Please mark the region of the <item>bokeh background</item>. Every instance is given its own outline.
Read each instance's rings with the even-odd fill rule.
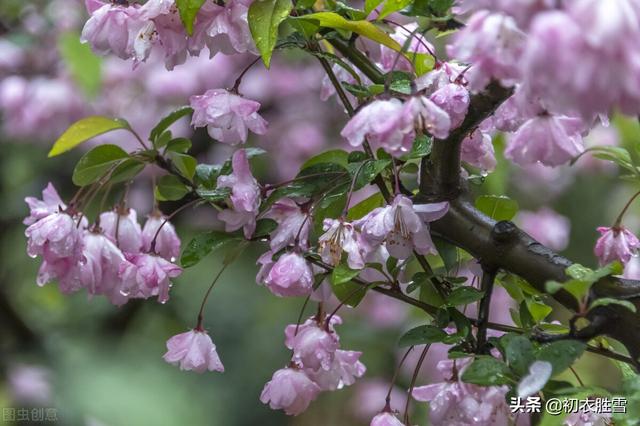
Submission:
[[[207,305],[206,326],[213,337],[226,368],[225,374],[182,372],[162,361],[166,339],[193,326],[202,296],[221,264],[223,253],[214,254],[176,280],[169,303],[132,302],[118,309],[100,297],[89,301],[84,293],[62,296],[54,284],[39,288],[35,282],[39,262],[26,256],[23,217],[28,213],[23,197],[37,195],[51,181],[67,201],[75,192],[70,176],[81,150],[47,160],[48,149],[69,123],[94,113],[126,118],[141,134],[146,134],[163,114],[188,102],[188,97],[212,88],[229,87],[252,58],[217,56],[211,61],[205,53],[168,73],[159,57],[133,69],[131,63],[114,58],[97,58],[77,39],[86,16],[82,2],[74,0],[34,1],[2,0],[0,8],[0,408],[54,407],[60,425],[336,425],[365,425],[383,405],[385,392],[401,353],[395,346],[399,335],[422,320],[421,313],[371,293],[356,311],[342,310],[345,323],[339,330],[343,347],[364,352],[362,359],[368,369],[366,376],[348,389],[322,394],[306,413],[294,419],[269,409],[258,401],[263,386],[274,371],[287,363],[289,353],[283,345],[283,327],[296,321],[303,299],[279,299],[255,284],[256,259],[266,248],[253,244],[223,275]],[[278,182],[292,177],[304,159],[325,149],[345,146],[337,135],[346,118],[336,99],[319,100],[329,94],[319,64],[309,57],[290,51],[279,52],[269,73],[259,63],[248,72],[240,89],[243,94],[262,103],[262,113],[270,123],[270,132],[259,140],[251,139],[248,145],[265,147],[270,153],[254,161],[255,172],[262,182]],[[516,169],[501,159],[503,137],[494,138],[499,167],[473,189],[478,193],[505,194],[518,201],[522,211],[535,211],[545,205],[571,220],[570,233],[564,254],[588,266],[596,266],[592,252],[597,226],[610,224],[635,189],[619,180],[616,168],[587,157],[572,167]],[[620,373],[611,362],[586,354],[578,365],[577,372],[585,382],[614,390],[620,387]],[[618,143],[631,148],[638,145],[640,129],[636,121],[618,119],[608,128],[600,129],[587,139],[589,144]],[[213,210],[202,209],[177,215],[175,222],[184,245],[198,232],[218,227]],[[174,133],[194,137],[194,151],[202,162],[219,162],[231,155],[227,146],[213,145],[203,132],[192,133],[186,121],[174,125]],[[128,202],[144,217],[151,209],[151,174],[146,174],[132,187]],[[401,371],[393,398],[394,407],[402,409],[416,356]],[[417,384],[436,380],[435,363],[445,355],[444,348],[432,348]],[[508,299],[502,293],[503,302],[493,310],[493,316],[509,324]],[[99,141],[132,146],[126,134],[115,133]],[[625,222],[634,231],[640,231],[640,218],[633,207]],[[563,230],[544,224],[547,236],[562,237]],[[412,407],[416,419],[425,419],[426,406]],[[639,273],[635,259],[626,272],[630,277]],[[166,214],[174,210],[178,204],[162,205]],[[565,319],[561,310],[554,318]]]

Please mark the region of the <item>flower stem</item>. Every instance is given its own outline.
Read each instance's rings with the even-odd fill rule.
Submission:
[[[431,345],[429,344],[425,346],[425,347],[420,356],[413,374],[404,410],[404,422],[406,425],[410,425],[409,413],[409,409],[411,398],[412,393],[417,379],[417,376],[428,351]]]
[[[203,298],[199,311],[197,319],[197,324],[195,330],[198,331],[204,331],[204,328],[202,327],[204,307],[213,288],[216,283],[229,264],[230,263],[225,263],[217,274],[209,287],[206,292]]]
[[[640,191],[638,191],[630,198],[618,216],[613,226],[613,228],[620,228],[621,226],[622,220],[627,211],[635,199],[640,195]]]

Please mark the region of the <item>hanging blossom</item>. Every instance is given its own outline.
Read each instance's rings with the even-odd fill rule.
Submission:
[[[347,264],[352,269],[362,269],[365,264],[362,251],[358,241],[359,236],[353,224],[342,219],[332,219],[326,218],[323,223],[323,230],[326,232],[318,238],[318,250],[323,262],[335,266],[339,264],[341,260],[343,252],[347,253]]]
[[[301,253],[294,251],[282,254],[275,262],[273,261],[274,251],[268,251],[258,259],[258,263],[262,265],[257,275],[256,280],[257,284],[264,284],[275,296],[286,297],[307,296],[313,291],[314,277],[313,270],[309,262],[305,259]]]
[[[494,171],[497,163],[495,156],[495,152],[490,134],[486,133],[479,129],[475,129],[464,139],[461,145],[461,160],[486,172]]]
[[[449,83],[440,88],[430,95],[429,99],[449,115],[451,123],[449,128],[452,130],[460,126],[466,117],[470,101],[469,91],[462,84],[456,83]]]
[[[382,412],[375,416],[371,421],[370,426],[405,426],[393,413],[389,412]]]
[[[397,195],[391,205],[375,209],[354,223],[361,231],[361,241],[367,252],[371,252],[384,243],[390,255],[399,259],[406,259],[415,251],[420,254],[436,254],[437,252],[429,234],[429,229],[426,223],[434,221],[442,217],[448,210],[448,203],[423,204],[414,206],[411,200],[403,195]]]
[[[516,219],[516,223],[526,232],[539,242],[554,250],[562,251],[568,246],[571,223],[568,218],[557,213],[553,210],[547,207],[543,207],[536,212],[522,211],[518,212]]]
[[[142,230],[137,219],[137,213],[134,209],[117,207],[114,211],[100,213],[99,220],[100,227],[106,236],[108,236],[122,251],[130,253],[136,253],[142,249]]]
[[[210,136],[218,141],[232,145],[242,144],[246,142],[249,130],[260,135],[265,134],[267,130],[267,123],[257,112],[260,107],[259,103],[222,89],[213,89],[206,92],[202,95],[190,97],[190,104],[194,111],[191,125],[195,127],[206,127]]]
[[[304,210],[293,200],[289,198],[283,198],[275,202],[265,216],[276,221],[278,225],[276,229],[271,233],[270,240],[270,248],[274,253],[290,245],[295,245],[304,249],[308,248],[309,235],[312,223],[309,212]]]
[[[298,415],[305,411],[313,400],[317,397],[321,390],[318,385],[296,366],[293,363],[291,366],[277,371],[273,374],[272,379],[265,386],[261,394],[260,399],[264,404],[268,404],[273,409],[283,409],[287,415]]]
[[[416,135],[415,128],[429,133],[437,138],[443,139],[447,137],[451,126],[451,120],[446,112],[425,96],[416,96],[403,103],[398,99],[394,98],[387,100],[375,100],[361,109],[350,119],[341,132],[341,136],[347,139],[351,146],[358,147],[362,145],[367,138],[376,147],[381,147],[391,155],[398,156],[408,153],[412,147]]]
[[[496,386],[482,387],[462,382],[457,378],[468,364],[469,359],[441,360],[437,367],[445,378],[444,382],[413,388],[412,396],[418,401],[429,402],[429,420],[433,426],[488,426],[498,424],[507,424],[509,416],[509,409],[505,401],[505,395],[508,390],[506,386]]]
[[[543,114],[529,120],[518,129],[510,139],[504,152],[506,158],[521,166],[540,163],[546,166],[558,166],[568,162],[584,150],[581,133],[584,127],[583,121],[577,118],[552,116],[548,114]]]
[[[39,220],[57,212],[67,210],[67,205],[63,202],[55,188],[50,181],[42,192],[42,200],[35,197],[26,197],[25,200],[30,210],[30,214],[23,220],[23,224],[27,225],[31,225]]]
[[[182,272],[181,268],[156,254],[146,253],[137,253],[135,254],[125,254],[126,262],[121,263],[119,269],[119,275],[124,282],[125,287],[121,292],[123,295],[136,297],[147,298],[153,296],[158,296],[159,303],[166,303],[169,298],[169,290],[171,286],[171,279],[179,276]]]
[[[454,36],[451,45],[447,46],[448,53],[451,57],[473,65],[465,75],[472,91],[480,91],[493,79],[499,79],[504,85],[511,86],[520,78],[520,61],[526,44],[526,35],[520,30],[512,17],[498,13],[492,13],[485,10],[474,13],[468,21],[465,27]]]
[[[576,0],[566,4],[565,11],[555,10],[538,14],[531,24],[530,34],[521,63],[524,87],[529,97],[540,98],[545,108],[555,113],[570,115],[578,114],[588,122],[599,114],[604,115],[617,108],[627,115],[637,115],[640,110],[640,65],[634,42],[640,35],[640,4],[635,0],[614,0],[607,2],[592,0]]]
[[[218,219],[226,223],[225,231],[230,232],[243,228],[244,234],[247,239],[251,238],[255,230],[256,224],[256,218],[260,204],[260,187],[251,172],[247,156],[246,151],[241,149],[234,153],[232,159],[232,166],[233,172],[229,175],[222,175],[217,178],[217,188],[230,188],[231,192],[229,209],[221,211],[218,215]]]
[[[142,235],[143,251],[150,253],[155,253],[161,256],[167,260],[173,262],[179,257],[180,253],[181,241],[177,234],[173,225],[156,209],[147,219],[142,230]]]
[[[468,83],[464,77],[465,67],[453,62],[443,62],[437,61],[433,70],[432,70],[415,79],[416,88],[418,92],[424,92],[428,97],[440,89],[452,83],[460,84],[464,86]]]
[[[483,9],[487,9],[496,12],[501,12],[514,18],[521,28],[527,28],[531,19],[541,12],[555,8],[557,4],[555,0],[459,0],[456,6],[451,11],[456,14],[462,14]]]
[[[601,265],[605,265],[617,260],[621,262],[623,265],[628,263],[633,255],[634,257],[640,247],[640,240],[629,230],[622,226],[616,226],[612,227],[600,227],[596,229],[601,235],[597,241],[594,250],[595,255],[597,256]]]
[[[213,371],[224,372],[224,367],[216,351],[216,347],[208,333],[199,327],[190,331],[173,336],[166,342],[167,351],[163,357],[165,361],[171,364],[179,365],[180,370],[191,370],[199,373],[203,373],[208,370]]]
[[[293,324],[287,326],[285,330],[285,346],[293,351],[293,359],[296,363],[314,371],[321,369],[328,370],[333,362],[335,353],[339,346],[339,338],[335,330],[334,326],[342,324],[342,320],[338,315],[333,315],[328,325],[314,317],[310,318],[301,325]]]

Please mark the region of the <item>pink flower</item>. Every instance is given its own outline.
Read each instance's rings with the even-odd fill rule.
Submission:
[[[547,166],[558,166],[569,161],[583,151],[581,132],[583,127],[582,121],[576,118],[541,115],[527,121],[510,139],[504,153],[505,157],[517,164],[523,166],[539,162]]]
[[[307,375],[324,391],[333,391],[353,384],[357,378],[362,377],[366,371],[365,365],[358,360],[363,352],[353,351],[348,351],[337,349],[334,354],[333,360],[328,369],[318,369],[317,371],[309,370],[306,371]]]
[[[265,217],[273,219],[278,223],[277,228],[272,232],[270,240],[270,248],[274,253],[290,245],[295,244],[302,248],[308,248],[308,239],[312,221],[308,213],[302,211],[295,201],[288,198],[284,198],[274,203]]]
[[[610,413],[603,413],[579,411],[570,414],[565,419],[562,426],[607,426],[611,425],[611,417],[612,417]]]
[[[82,285],[86,288],[90,295],[97,295],[99,294],[107,296],[112,303],[118,306],[128,302],[128,297],[125,284],[120,277],[119,272],[122,264],[126,262],[124,255],[121,251],[108,237],[101,233],[90,231],[85,231],[83,235],[83,241],[82,258],[79,264],[79,275]]]
[[[92,4],[90,10],[91,16],[82,30],[81,41],[85,43],[89,43],[95,52],[102,55],[112,53],[123,59],[128,59],[135,56],[134,47],[134,42],[145,25],[145,20],[141,18],[139,5],[126,6],[104,1],[102,6],[96,9],[97,4]]]
[[[124,294],[131,297],[141,297],[146,298],[157,295],[159,303],[165,303],[169,298],[169,290],[171,286],[170,278],[174,278],[178,276],[182,273],[182,269],[176,265],[157,255],[153,254],[147,254],[137,253],[135,254],[126,254],[126,258],[128,262],[121,263],[119,270],[119,275],[125,283]]]
[[[477,129],[470,133],[463,141],[461,147],[461,160],[484,171],[493,171],[497,163],[491,136]]]
[[[445,139],[449,134],[451,127],[451,119],[446,111],[441,108],[430,99],[424,96],[417,96],[411,98],[406,102],[402,113],[404,117],[412,117],[414,126],[420,130],[426,132],[439,139]],[[459,108],[459,102],[457,102],[456,108]]]
[[[450,378],[443,382],[414,388],[412,395],[416,400],[429,402],[429,420],[433,426],[481,426],[508,425],[509,411],[505,401],[505,395],[508,389],[506,386],[499,387],[495,386],[482,387],[461,382],[454,375],[453,365],[461,373],[468,362],[464,360],[443,360],[438,365],[438,369],[448,374]]]
[[[640,245],[640,240],[631,232],[627,229],[621,226],[617,227],[600,227],[596,229],[601,235],[597,241],[594,250],[595,255],[597,256],[601,265],[605,265],[617,260],[624,264],[628,263],[632,256],[635,256]]]
[[[468,90],[460,84],[450,83],[436,90],[429,98],[432,101],[450,116],[451,123],[450,129],[454,129],[460,126],[466,116],[469,105],[470,99]]]
[[[169,222],[165,216],[156,211],[149,216],[142,230],[142,235],[143,249],[147,252],[154,252],[169,261],[173,262],[180,254],[181,241],[177,234],[173,225]],[[155,237],[155,247],[151,248],[153,241]]]
[[[250,53],[257,54],[248,24],[247,18],[248,12],[248,8],[253,0],[231,0],[226,2],[224,8],[222,8],[215,14],[208,27],[207,34],[210,38],[207,44],[212,53],[220,52],[226,55],[249,52]]]
[[[376,147],[381,147],[393,155],[400,155],[407,152],[411,149],[415,134],[413,120],[406,113],[402,102],[395,98],[387,100],[376,100],[363,107],[350,119],[341,132],[341,136],[346,138],[350,145],[354,147],[361,146],[367,137]]]
[[[560,215],[548,207],[544,207],[535,212],[520,211],[517,216],[516,221],[521,227],[526,232],[538,241],[554,250],[564,250],[567,246],[569,242],[570,223],[569,219],[564,216]]]
[[[310,379],[299,369],[292,367],[277,370],[273,375],[272,379],[266,384],[261,394],[260,399],[264,404],[268,404],[273,409],[283,409],[287,415],[298,415],[305,411],[308,407],[311,401],[315,399],[321,391],[317,384]]]
[[[44,256],[46,260],[51,260],[68,257],[72,257],[77,254],[77,250],[79,245],[81,230],[78,228],[77,223],[72,216],[65,212],[56,212],[41,219],[29,226],[25,231],[25,235],[28,239],[27,250],[28,255],[32,257],[40,256]]]
[[[53,185],[50,182],[42,192],[42,201],[34,197],[26,197],[25,201],[28,205],[30,209],[30,215],[23,220],[24,225],[31,225],[41,219],[52,214],[66,209],[66,204],[62,201]]]
[[[389,412],[382,412],[375,416],[371,421],[370,426],[405,426],[393,413]]]
[[[235,145],[247,142],[248,129],[257,134],[265,134],[267,130],[267,123],[257,112],[261,106],[258,102],[247,99],[223,89],[210,90],[199,96],[192,96],[189,101],[194,112],[191,124],[195,127],[207,127],[208,133],[212,138],[231,145]]]
[[[180,370],[191,370],[199,373],[203,373],[208,370],[213,371],[224,372],[224,367],[216,351],[216,347],[208,333],[203,330],[195,329],[171,337],[166,343],[167,351],[163,358],[167,362],[174,365],[179,365]]]
[[[225,231],[230,232],[243,228],[245,237],[250,239],[255,229],[257,216],[260,203],[260,189],[257,182],[251,173],[250,167],[245,150],[237,150],[232,157],[232,163],[233,173],[229,175],[222,175],[217,178],[217,187],[220,188],[226,187],[231,188],[231,209],[224,210],[218,214],[218,218],[226,223]]]
[[[397,26],[391,36],[400,46],[404,46],[410,36],[411,38],[408,47],[405,51],[407,57],[398,54],[398,52],[380,44],[380,60],[382,67],[385,71],[390,71],[395,64],[395,70],[399,70],[411,72],[414,68],[412,62],[414,52],[420,54],[427,54],[436,51],[432,44],[428,42],[418,29],[418,24],[414,22],[402,26]],[[418,57],[415,61],[421,61]]]
[[[60,291],[64,294],[69,294],[77,291],[82,288],[82,283],[80,279],[78,264],[78,259],[75,257],[66,257],[57,259],[43,260],[38,272],[37,281],[37,285],[42,286],[53,281],[57,281]]]
[[[438,90],[451,83],[462,83],[466,82],[463,75],[465,67],[453,62],[437,62],[433,70],[419,77],[415,81],[416,87],[418,92],[424,91],[428,97]]]
[[[292,324],[287,326],[285,330],[285,344],[288,348],[293,350],[293,360],[301,365],[305,369],[316,371],[321,369],[326,370],[330,370],[333,363],[336,351],[339,346],[339,338],[334,329],[334,325],[343,323],[339,316],[331,316],[331,324],[327,327],[324,320],[320,324],[315,318],[311,318],[299,326]]]
[[[272,260],[273,250],[262,255],[258,261],[264,266],[258,276],[258,282],[263,284],[274,294],[281,297],[285,297],[306,296],[310,294],[313,288],[314,280],[314,275],[311,266],[300,253],[294,252],[284,253],[274,264]]]
[[[183,64],[187,58],[187,48],[188,44],[187,35],[177,9],[173,1],[166,0],[148,1],[141,9],[144,14],[144,9],[150,7],[154,10],[148,12],[153,21],[146,26],[143,34],[139,35],[136,41],[142,43],[136,46],[136,53],[141,50],[143,60],[149,56],[149,50],[152,44],[157,41],[161,46],[165,55],[165,66],[168,70],[172,70],[177,65]]]
[[[493,79],[501,80],[504,85],[512,85],[520,75],[520,61],[526,40],[525,34],[520,30],[512,17],[498,13],[491,13],[485,10],[474,13],[468,21],[464,29],[456,34],[451,45],[446,48],[450,56],[459,60],[474,65],[466,74],[472,92],[481,90]]]
[[[142,247],[142,231],[137,219],[137,213],[133,208],[121,209],[117,208],[117,210],[101,213],[99,219],[100,227],[105,235],[112,239],[123,252],[132,253],[138,253]]]
[[[352,224],[340,219],[325,219],[323,223],[323,229],[325,233],[319,237],[318,241],[320,254],[324,262],[334,266],[339,265],[343,251],[347,253],[347,264],[352,269],[362,269],[364,266],[363,254],[357,240],[359,235]]]

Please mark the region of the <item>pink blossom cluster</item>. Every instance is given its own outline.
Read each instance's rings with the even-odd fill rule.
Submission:
[[[292,351],[292,359],[288,367],[275,372],[271,380],[265,385],[260,398],[263,403],[268,404],[273,409],[283,409],[287,415],[298,415],[307,409],[311,401],[315,399],[321,391],[334,391],[353,384],[355,379],[364,375],[366,368],[360,360],[361,352],[344,350],[340,349],[339,338],[334,327],[343,321],[336,314],[322,318],[314,317],[310,318],[302,324],[292,324],[287,326],[285,330],[285,346]]]
[[[212,57],[217,51],[227,54],[251,52],[256,53],[247,22],[247,14],[250,1],[242,0],[228,1],[222,6],[212,1],[205,2],[199,11],[194,24],[192,35],[187,34],[174,0],[151,0],[143,4],[124,2],[126,4],[97,0],[86,0],[87,9],[91,15],[82,32],[82,41],[90,44],[96,53],[103,54],[111,53],[123,59],[133,59],[136,64],[147,60],[154,46],[159,46],[163,51],[167,69],[171,69],[187,60],[187,53],[196,57],[207,46]]]
[[[172,225],[160,213],[153,213],[142,228],[138,223],[136,210],[119,207],[112,211],[101,213],[95,225],[91,226],[85,216],[72,205],[68,206],[61,200],[53,185],[49,184],[43,192],[43,200],[27,196],[26,201],[30,208],[30,214],[23,222],[28,225],[25,234],[28,239],[27,252],[32,257],[42,256],[42,261],[37,281],[40,286],[52,281],[57,281],[60,289],[65,294],[72,293],[84,288],[90,296],[103,295],[119,307],[132,298],[147,298],[157,296],[161,304],[169,300],[170,279],[179,276],[183,270],[173,263],[180,252],[180,241]]]

